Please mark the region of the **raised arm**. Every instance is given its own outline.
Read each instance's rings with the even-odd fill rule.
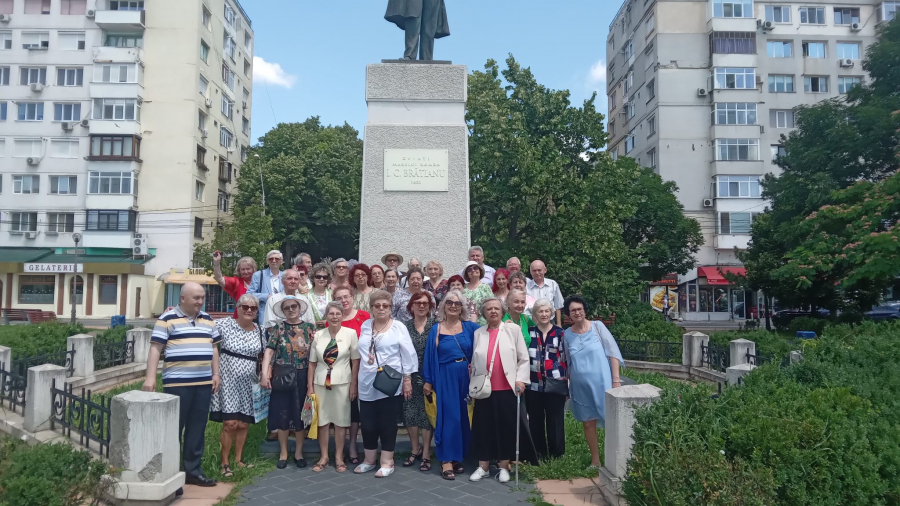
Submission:
[[[213,276],[216,281],[223,288],[227,285],[223,275],[221,271],[221,257],[218,252],[213,254]]]

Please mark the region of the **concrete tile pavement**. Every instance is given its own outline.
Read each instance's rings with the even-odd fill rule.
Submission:
[[[226,483],[219,483],[214,487],[201,487],[194,485],[184,485],[184,494],[173,502],[173,506],[215,506],[231,492],[234,484]]]
[[[580,478],[573,480],[540,480],[536,483],[536,487],[543,496],[544,502],[560,506],[606,506],[606,502],[597,484],[591,478]]]

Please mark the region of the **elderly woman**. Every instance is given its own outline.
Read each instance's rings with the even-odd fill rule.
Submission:
[[[267,253],[266,260],[269,269],[263,269],[254,273],[247,289],[247,293],[252,293],[259,301],[260,308],[257,317],[257,323],[264,324],[265,307],[269,296],[283,292],[282,275],[280,268],[283,263],[283,256],[281,252],[277,250],[272,250]]]
[[[222,256],[221,252],[217,251],[213,255],[213,276],[216,281],[231,298],[236,301],[245,294],[252,280],[253,275],[257,269],[257,262],[251,257],[247,256],[240,259],[237,264],[234,271],[235,277],[223,277],[221,269],[221,262]],[[233,316],[235,319],[239,318],[238,306],[236,304]]]
[[[332,291],[329,285],[331,278],[331,273],[329,265],[321,262],[314,265],[312,269],[313,287],[306,295],[308,301],[313,311],[316,327],[324,328],[326,324],[324,311],[327,303],[333,301]]]
[[[437,414],[434,435],[437,457],[442,464],[441,476],[447,480],[455,480],[455,475],[464,472],[461,462],[468,456],[471,433],[468,412],[469,369],[472,357],[473,338],[478,325],[468,319],[468,304],[461,290],[451,290],[446,295],[438,308],[438,319],[440,323],[434,325],[429,333],[425,349],[422,374],[424,382],[423,391],[429,402],[437,402]]]
[[[405,289],[408,288],[408,275],[411,270],[415,268],[416,269],[422,270],[422,266],[421,262],[418,258],[412,257],[414,258],[410,258],[407,264],[409,270],[404,274],[402,276],[399,285],[400,287]]]
[[[475,305],[477,311],[484,301],[494,296],[490,286],[482,282],[485,272],[484,268],[477,261],[468,261],[463,272],[463,277],[467,283],[464,293],[465,297]],[[482,316],[475,314],[470,314],[470,318],[475,321],[480,325],[485,325],[486,321],[482,311]]]
[[[523,313],[529,316],[532,316],[532,309],[535,299],[529,295],[527,295],[527,279],[525,275],[522,271],[511,272],[509,280],[510,289],[517,289],[526,292],[526,305]]]
[[[448,280],[448,291],[458,291],[463,294],[465,290],[465,282],[461,275],[453,275]],[[467,299],[466,302],[466,319],[471,318],[471,315],[476,314],[475,302]]]
[[[302,449],[308,427],[301,422],[301,413],[307,389],[309,351],[315,332],[315,325],[301,321],[301,316],[306,310],[307,301],[289,295],[276,306],[275,312],[280,321],[267,331],[268,343],[263,362],[260,386],[273,390],[270,400],[268,423],[269,431],[277,430],[280,449],[280,456],[276,467],[283,470],[287,465],[289,431],[295,431],[296,443],[294,461],[297,467],[304,468],[307,464],[302,453]],[[280,372],[289,372],[293,366],[295,379],[292,387],[288,387],[283,379],[273,376],[274,372],[270,367],[273,363],[278,366]]]
[[[391,294],[393,296],[398,290],[403,291],[399,286],[400,275],[398,270],[393,268],[388,268],[384,274],[384,290]],[[371,298],[370,303],[371,305]]]
[[[493,281],[492,288],[494,295],[502,300],[506,300],[509,290],[509,282],[510,272],[503,268],[496,269]]]
[[[568,363],[569,391],[571,409],[576,420],[583,423],[584,432],[591,454],[591,466],[600,468],[600,461],[596,426],[598,420],[605,421],[605,390],[621,386],[619,366],[624,364],[620,351],[612,335],[602,322],[587,320],[588,305],[581,296],[571,296],[565,300],[564,307],[565,312],[571,319],[573,323],[564,333],[564,346],[567,352]]]
[[[449,285],[447,280],[443,279],[443,274],[444,270],[442,264],[436,260],[430,260],[425,267],[425,271],[427,278],[423,284],[423,289],[429,292],[434,296],[436,305],[439,305],[449,290]]]
[[[351,283],[349,276],[349,272],[350,268],[349,263],[345,258],[339,258],[333,261],[330,266],[333,277],[329,286],[333,291],[337,286],[348,285]]]
[[[358,338],[361,333],[362,324],[372,317],[368,312],[353,307],[353,296],[350,288],[346,286],[336,288],[333,294],[334,300],[341,304],[343,312],[342,327],[354,330]],[[349,455],[351,463],[355,464],[359,464],[357,444],[360,418],[358,401],[354,400],[351,404],[351,414]]]
[[[429,298],[432,298],[431,294],[423,290],[424,275],[421,269],[417,267],[411,267],[405,278],[409,281],[408,290],[399,289],[394,293],[393,300],[393,307],[392,316],[401,322],[405,322],[413,318],[412,312],[408,310],[408,303],[412,296],[421,293],[427,294]]]
[[[385,271],[382,265],[374,264],[370,267],[371,285],[373,289],[385,289],[384,280]]]
[[[306,267],[304,272],[309,273],[313,265],[312,258],[308,253],[302,252],[294,257],[293,262],[293,267],[296,269],[300,266]],[[307,288],[312,289],[312,284],[311,280],[307,279],[306,282]]]
[[[407,311],[414,316],[405,323],[418,358],[418,372],[412,374],[412,397],[404,402],[403,412],[405,425],[409,434],[412,448],[412,453],[403,464],[405,468],[412,466],[417,459],[421,460],[420,471],[425,472],[431,470],[430,450],[433,433],[433,428],[426,415],[423,389],[424,383],[422,375],[426,343],[434,321],[433,317],[434,303],[432,298],[428,292],[420,292],[412,294],[407,304]],[[420,429],[422,434],[422,444],[419,443],[419,433]]]
[[[502,300],[492,297],[483,302],[482,311],[488,323],[475,331],[472,364],[472,378],[481,377],[490,382],[490,394],[487,398],[475,400],[472,427],[472,454],[480,463],[470,477],[470,481],[479,481],[489,475],[489,463],[493,460],[498,461],[499,473],[497,477],[502,484],[509,481],[510,461],[516,457],[516,423],[525,425],[521,433],[519,442],[521,451],[519,458],[536,463],[533,446],[524,417],[517,417],[518,406],[516,397],[523,394],[530,381],[528,352],[518,326],[501,321],[506,309]]]
[[[365,460],[354,470],[358,475],[380,467],[375,477],[388,477],[395,471],[393,458],[397,433],[397,420],[401,413],[404,399],[410,399],[412,392],[411,374],[418,371],[418,361],[414,347],[406,327],[391,317],[392,295],[385,290],[376,290],[370,298],[370,307],[374,317],[364,323],[358,346],[362,358],[358,377],[361,421],[365,454]],[[376,388],[376,375],[388,373],[388,367],[403,376],[395,391],[383,392]],[[380,466],[376,462],[379,440],[381,445],[381,457]]]
[[[530,346],[531,340],[529,328],[535,324],[530,317],[524,314],[526,303],[527,294],[523,291],[518,289],[511,289],[508,294],[505,300],[508,309],[508,313],[503,318],[503,320],[513,323],[519,326],[526,346]]]
[[[531,376],[531,383],[525,393],[525,398],[530,430],[539,460],[549,457],[561,457],[565,450],[564,414],[567,388],[564,334],[563,329],[554,324],[555,311],[550,299],[542,298],[536,301],[533,307],[533,314],[536,321],[529,329],[530,340],[529,349]]]
[[[344,308],[340,302],[332,301],[326,307],[326,319],[329,327],[318,331],[310,353],[308,379],[308,394],[316,394],[318,409],[318,439],[322,458],[312,467],[314,472],[320,472],[328,466],[329,425],[334,424],[335,454],[335,468],[338,473],[346,472],[347,467],[343,459],[345,433],[351,422],[351,404],[355,402],[358,394],[357,375],[359,367],[358,335],[353,329],[342,327]],[[349,288],[341,287],[335,293],[349,294]]]
[[[243,449],[247,439],[249,425],[255,423],[253,393],[253,385],[257,382],[256,367],[258,356],[265,349],[266,343],[261,330],[255,322],[259,306],[258,300],[251,294],[245,294],[237,299],[238,318],[221,318],[215,322],[222,339],[219,345],[221,386],[212,396],[209,419],[215,422],[223,423],[220,439],[221,451],[221,476],[229,477],[234,475],[229,463],[230,448],[235,447],[235,465],[239,467],[249,467],[242,459]]]
[[[353,305],[354,309],[368,310],[369,306],[369,298],[373,290],[370,267],[363,263],[358,263],[350,270],[349,279],[352,281],[354,290]]]

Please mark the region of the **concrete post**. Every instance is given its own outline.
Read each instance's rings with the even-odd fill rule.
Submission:
[[[94,369],[94,337],[86,334],[79,334],[67,338],[66,350],[70,350],[74,348],[75,352],[73,359],[73,363],[74,369],[73,376],[78,377],[87,377],[93,375]]]
[[[682,365],[687,366],[691,365],[692,346],[693,340],[693,332],[683,334],[683,340]]]
[[[56,389],[64,389],[66,374],[66,368],[51,363],[30,367],[27,371],[27,383],[25,396],[26,404],[24,411],[24,422],[23,426],[26,431],[33,433],[48,429],[53,407],[52,405],[51,386],[55,380]]]
[[[709,336],[700,332],[691,332],[691,341],[690,362],[688,365],[692,367],[701,367],[703,360],[703,353],[702,346],[708,345],[709,340]]]
[[[799,350],[795,350],[790,352],[790,363],[796,363],[802,361],[803,357],[803,352]],[[0,355],[1,358],[3,356],[1,355]]]
[[[113,503],[120,504],[163,505],[173,501],[176,490],[184,485],[185,475],[179,470],[180,458],[180,449],[178,437],[179,400],[176,396],[153,392],[131,391],[115,396],[111,402],[110,433],[110,465],[118,471],[114,477],[118,480],[112,494]]]
[[[4,346],[0,346],[0,367],[4,370],[9,371],[11,367],[11,348]]]
[[[137,328],[127,331],[127,339],[132,339],[134,343],[133,353],[134,351],[134,363],[146,363],[150,348],[150,341],[152,333],[151,329],[141,328]]]
[[[736,339],[729,342],[730,358],[730,365],[735,366],[749,363],[747,356],[748,352],[752,355],[756,355],[756,347],[755,342],[744,339]]]
[[[654,386],[647,384],[640,384],[607,390],[605,412],[606,426],[604,454],[606,470],[618,479],[624,478],[626,471],[626,464],[631,455],[631,450],[633,443],[633,427],[635,420],[634,413],[636,408],[649,405],[659,399],[661,390]]]
[[[737,385],[741,379],[752,371],[756,367],[748,363],[737,365],[726,368],[726,380],[728,385],[731,386]]]

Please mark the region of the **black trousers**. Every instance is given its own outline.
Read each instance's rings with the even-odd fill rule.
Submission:
[[[382,451],[394,452],[398,430],[397,421],[402,412],[404,398],[400,395],[373,401],[360,401],[360,428],[362,433],[364,449],[369,450],[377,450],[380,439]]]
[[[180,400],[179,411],[179,441],[183,446],[183,468],[186,475],[197,476],[202,475],[201,464],[205,443],[205,430],[210,410],[210,405],[212,393],[212,385],[208,385],[164,387],[164,393],[178,396]]]
[[[439,0],[422,0],[422,13],[420,17],[406,18],[405,25],[405,38],[406,46],[404,58],[415,60],[418,52],[419,60],[433,60],[433,54],[434,44],[440,10],[439,9]]]
[[[526,390],[525,395],[526,407],[528,415],[530,432],[539,458],[543,459],[549,457],[559,457],[563,455],[565,450],[565,436],[564,423],[566,398],[562,395]]]

